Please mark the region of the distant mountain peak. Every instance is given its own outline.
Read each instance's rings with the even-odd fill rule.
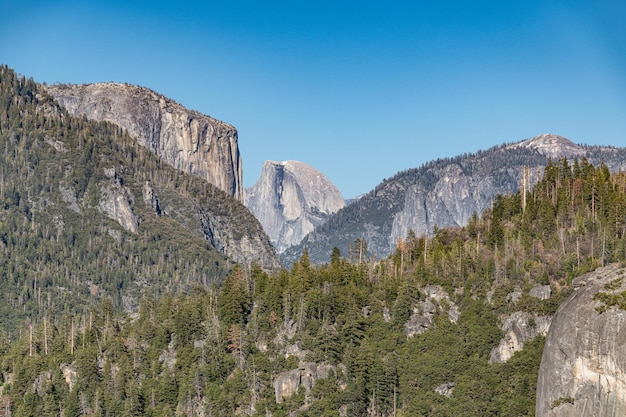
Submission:
[[[570,157],[584,155],[586,151],[580,146],[568,139],[559,135],[548,133],[546,134],[542,134],[512,145],[508,148],[513,149],[523,148],[532,149],[543,155],[554,159],[564,157]]]
[[[246,189],[245,198],[245,203],[252,213],[257,217],[279,253],[288,247],[299,243],[303,237],[323,222],[331,215],[345,206],[344,200],[338,189],[319,171],[310,165],[299,161],[290,160],[281,162],[275,161],[265,161],[260,177],[253,187]]]

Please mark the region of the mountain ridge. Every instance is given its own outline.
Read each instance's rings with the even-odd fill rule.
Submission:
[[[535,137],[513,144],[508,146],[512,149],[521,148],[533,149],[545,156],[552,158],[557,158],[564,157],[571,158],[584,155],[585,151],[583,147],[562,136],[550,133],[546,134],[541,134]]]
[[[602,146],[577,145],[568,139],[552,134],[545,134],[513,143],[497,145],[486,150],[430,161],[419,167],[402,171],[381,183],[357,201],[334,214],[327,221],[304,238],[301,244],[287,249],[281,256],[286,264],[296,261],[305,248],[314,262],[324,262],[328,260],[333,247],[338,247],[342,253],[348,253],[356,240],[365,239],[371,256],[386,257],[396,246],[399,239],[405,239],[410,229],[417,235],[432,233],[436,227],[464,226],[474,213],[479,214],[489,206],[496,194],[515,193],[521,186],[526,174],[527,188],[537,181],[543,169],[560,145],[564,146],[566,156],[586,157],[593,164],[605,163],[612,172],[626,170],[626,148]]]

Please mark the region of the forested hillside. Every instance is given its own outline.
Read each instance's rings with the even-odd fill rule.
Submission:
[[[606,166],[593,166],[583,159],[570,164],[565,160],[549,164],[533,191],[497,197],[490,211],[474,216],[467,227],[436,230],[432,239],[410,233],[389,258],[371,264],[356,257],[348,261],[336,248],[325,265],[313,266],[306,253],[288,270],[268,274],[256,265],[235,267],[220,286],[197,286],[186,294],[143,297],[138,315],[117,314],[106,296],[96,308],[86,308],[79,313],[32,315],[19,327],[21,336],[13,342],[4,337],[0,349],[4,415],[110,416],[114,415],[191,416],[253,415],[258,416],[534,416],[536,380],[544,338],[540,335],[525,342],[524,348],[505,361],[489,360],[504,334],[501,324],[515,313],[527,314],[527,327],[537,327],[572,292],[571,281],[575,276],[609,262],[624,262],[626,253],[626,174],[611,175]],[[192,268],[180,269],[181,280],[189,279]],[[31,224],[22,220],[25,230]]]
[[[279,261],[260,225],[244,206],[210,184],[171,168],[127,136],[118,126],[72,117],[63,110],[30,79],[19,76],[7,67],[0,67],[0,325],[15,339],[26,321],[39,323],[46,318],[59,317],[63,312],[77,314],[107,298],[116,310],[136,311],[142,295],[184,292],[198,285],[207,287],[214,282],[223,280],[236,262],[257,259],[266,267],[279,266]]]

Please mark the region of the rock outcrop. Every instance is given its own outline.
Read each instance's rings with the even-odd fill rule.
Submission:
[[[574,281],[575,292],[558,309],[553,319],[546,339],[538,378],[536,412],[537,417],[620,416],[626,415],[626,312],[617,306],[611,306],[610,300],[623,300],[626,289],[626,268],[615,264],[581,276]]]
[[[450,298],[448,294],[441,285],[429,285],[420,290],[427,298],[413,306],[412,313],[405,325],[405,333],[408,339],[424,332],[433,326],[433,317],[436,312],[445,310],[444,305],[448,310],[448,317],[451,322],[456,324],[460,316],[460,311],[458,307]]]
[[[297,393],[298,389],[302,386],[305,391],[305,398],[310,397],[312,389],[318,380],[328,378],[331,374],[336,375],[336,367],[327,363],[317,364],[313,362],[303,363],[298,369],[286,371],[277,375],[273,382],[276,403],[280,404],[285,399],[289,398]]]
[[[454,386],[457,384],[454,382],[448,382],[437,386],[434,391],[440,395],[450,398],[453,396]]]
[[[105,175],[112,180],[110,184],[103,184],[101,187],[101,196],[98,207],[99,210],[113,220],[117,221],[123,228],[132,233],[137,233],[139,229],[139,220],[132,208],[134,202],[134,198],[130,190],[122,185],[118,178],[114,168],[105,169]]]
[[[141,144],[176,168],[204,179],[239,200],[243,202],[242,173],[242,164],[238,146],[238,137],[236,129],[232,126],[186,108],[175,102],[146,88],[126,84],[110,83],[100,83],[84,85],[54,85],[46,87],[47,91],[64,107],[73,115],[86,117],[91,120],[106,121],[119,125]]]
[[[544,316],[531,315],[525,312],[518,311],[502,319],[502,323],[501,328],[505,333],[498,346],[492,350],[489,361],[490,363],[499,362],[505,362],[512,358],[515,352],[522,350],[526,342],[531,341],[539,335],[546,335],[550,325],[550,317]]]
[[[298,161],[289,161],[283,162],[265,161],[260,178],[251,189],[246,189],[245,198],[245,204],[252,213],[257,217],[279,253],[289,247],[298,243],[317,226],[323,223],[331,214],[336,212],[345,206],[344,200],[338,189],[321,173],[309,165]]]
[[[68,386],[70,393],[76,385],[78,378],[77,367],[73,364],[64,363],[60,365],[60,370],[62,371],[64,379]]]
[[[113,220],[117,221],[123,228],[132,233],[137,233],[139,229],[139,222],[132,209],[133,203],[131,193],[123,187],[119,186],[103,186],[101,189],[101,199],[98,208],[103,213]]]

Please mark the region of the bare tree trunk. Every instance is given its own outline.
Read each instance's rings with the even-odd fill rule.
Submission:
[[[48,351],[47,332],[47,319],[44,315],[44,351],[45,355],[48,355]]]

